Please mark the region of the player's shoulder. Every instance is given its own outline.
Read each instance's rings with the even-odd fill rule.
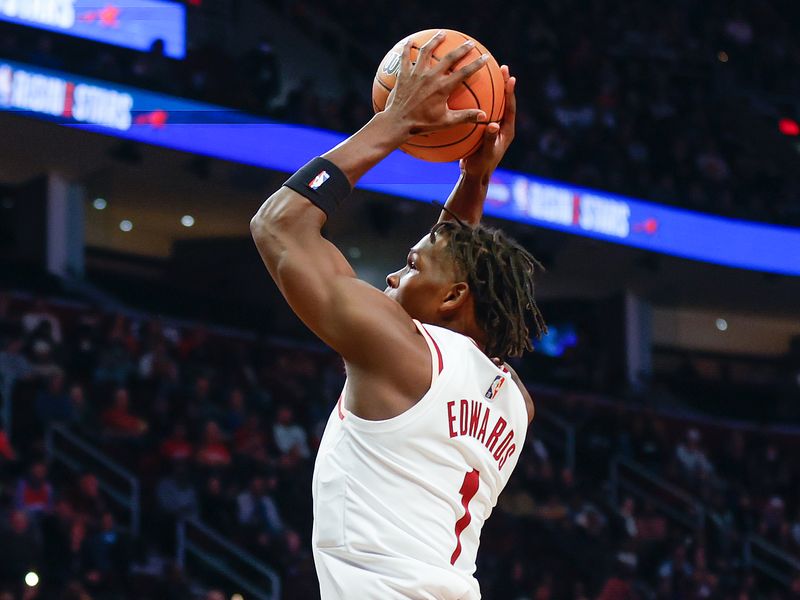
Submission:
[[[513,368],[506,363],[504,366],[508,370],[509,374],[519,390],[525,402],[528,418],[528,422],[531,423],[535,415],[535,405],[532,397],[527,387]]]
[[[445,327],[435,325],[428,323],[420,323],[423,329],[431,335],[435,339],[441,343],[446,344],[451,346],[468,348],[471,347],[477,348],[477,344],[469,337],[463,334]]]

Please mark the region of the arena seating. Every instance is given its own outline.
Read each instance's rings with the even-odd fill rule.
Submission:
[[[117,314],[74,301],[52,301],[36,296],[17,294],[0,296],[0,328],[4,337],[0,376],[13,390],[13,428],[0,437],[3,540],[21,551],[0,569],[5,589],[20,590],[24,573],[34,569],[42,579],[42,589],[70,589],[76,598],[199,597],[210,582],[183,574],[173,565],[175,520],[192,516],[279,572],[284,598],[313,598],[316,591],[309,545],[311,521],[310,482],[314,451],[344,376],[338,358],[324,348],[256,338],[245,332],[224,331],[198,323],[164,321],[147,314]],[[485,598],[755,598],[766,589],[783,598],[800,584],[791,567],[780,569],[775,580],[748,559],[744,548],[776,548],[767,558],[799,561],[800,527],[796,489],[798,432],[776,432],[643,411],[635,406],[569,392],[532,388],[540,411],[518,468],[484,532],[479,572]],[[45,432],[53,426],[64,427],[132,473],[141,484],[141,534],[137,537],[120,506],[100,490],[105,473],[86,471],[77,476],[55,463],[46,464]],[[682,499],[703,510],[703,519],[679,519]],[[160,584],[143,565],[155,564],[172,575]]]

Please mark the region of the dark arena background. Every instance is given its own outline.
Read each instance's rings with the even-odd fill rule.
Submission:
[[[444,26],[473,34],[517,77],[517,135],[488,191],[486,220],[507,230],[547,266],[536,291],[551,331],[527,357],[513,362],[538,407],[515,473],[483,531],[477,574],[485,600],[743,600],[800,598],[800,8],[795,0],[693,0],[618,2],[608,0],[408,1],[402,4],[359,0],[0,0],[0,599],[313,599],[320,596],[311,553],[311,476],[316,447],[344,380],[341,360],[297,321],[269,278],[250,237],[248,222],[265,198],[308,159],[335,145],[371,118],[370,85],[379,61],[398,39],[421,29]],[[430,200],[444,200],[458,176],[458,165],[425,163],[396,152],[367,177],[325,229],[362,278],[379,287],[438,215]]]

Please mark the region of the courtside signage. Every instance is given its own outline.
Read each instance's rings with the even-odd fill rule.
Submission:
[[[304,165],[310,157],[321,155],[344,139],[344,134],[302,126],[273,122],[233,110],[34,67],[0,60],[0,110],[51,120],[66,126],[279,171],[292,172]],[[491,216],[675,256],[738,268],[800,276],[800,229],[729,219],[656,204],[509,171],[497,171],[491,182],[484,212]],[[458,165],[423,162],[397,151],[364,176],[359,183],[360,188],[421,201],[445,200],[458,176]],[[309,185],[325,183],[322,172]]]
[[[164,51],[167,56],[180,59],[184,58],[186,53],[186,25],[185,8],[180,4],[163,0],[0,0],[0,20],[143,51],[148,51],[157,40],[164,41]]]

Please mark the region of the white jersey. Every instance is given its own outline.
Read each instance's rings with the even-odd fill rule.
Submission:
[[[434,377],[429,390],[418,403],[397,417],[380,421],[363,420],[345,409],[347,384],[328,421],[317,456],[313,479],[314,513],[313,548],[322,599],[373,600],[412,599],[471,600],[480,598],[480,588],[474,576],[481,529],[514,469],[525,440],[528,421],[525,399],[508,372],[488,359],[470,338],[444,328],[416,323],[430,347]]]

